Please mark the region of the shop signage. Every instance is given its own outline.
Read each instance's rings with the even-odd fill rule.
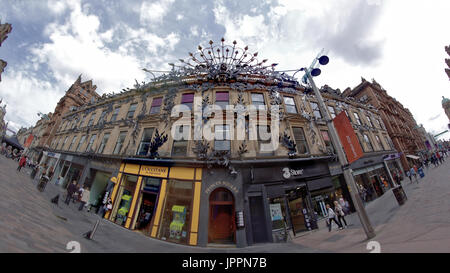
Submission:
[[[236,224],[237,228],[243,228],[245,227],[244,222],[244,220],[243,211],[237,211],[236,214]]]
[[[33,134],[30,134],[27,139],[24,145],[24,147],[29,147],[31,144],[34,138]]]
[[[337,115],[333,122],[335,126],[346,155],[349,164],[353,163],[363,156],[363,152],[361,146],[358,141],[357,137],[353,128],[347,116],[343,110],[341,113]]]
[[[288,179],[294,176],[302,176],[304,171],[303,169],[296,170],[286,167],[282,169],[284,179]]]
[[[236,188],[236,186],[228,182],[224,181],[219,181],[212,184],[207,188],[206,187],[205,193],[209,195],[215,188],[224,187],[225,187],[230,190],[236,194],[240,191]]]
[[[141,166],[141,169],[140,174],[144,176],[148,176],[163,177],[163,178],[167,177],[168,173],[168,167],[152,166]]]
[[[275,204],[270,204],[270,209],[271,217],[272,221],[278,221],[283,219],[281,207],[281,204],[277,203]]]

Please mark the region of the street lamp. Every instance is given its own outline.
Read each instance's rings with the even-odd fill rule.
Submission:
[[[320,110],[324,115],[331,137],[331,141],[337,152],[339,161],[342,168],[346,183],[349,187],[351,197],[354,204],[360,220],[368,239],[370,239],[376,236],[375,232],[371,224],[360,197],[359,196],[358,191],[352,172],[352,170],[349,165],[337,132],[332,120],[328,112],[321,94],[314,83],[313,76],[317,76],[321,74],[321,70],[317,67],[315,68],[317,61],[322,65],[328,65],[329,59],[326,55],[322,55],[323,50],[313,61],[309,68],[302,68],[298,71],[304,71],[305,74],[302,80],[305,84],[309,82],[319,103]]]

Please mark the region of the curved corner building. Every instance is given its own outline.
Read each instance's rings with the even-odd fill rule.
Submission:
[[[197,246],[227,244],[243,247],[257,243],[285,241],[289,232],[292,236],[316,228],[318,222],[325,214],[324,205],[341,197],[351,200],[328,135],[326,123],[309,88],[288,75],[275,71],[276,64],[268,65],[265,60],[258,62],[256,53],[250,53],[247,48],[238,48],[235,42],[227,46],[223,40],[217,46],[211,41],[206,48],[199,47],[196,53],[190,53],[189,60],[183,60],[169,73],[116,94],[103,95],[101,99],[76,109],[65,115],[45,160],[53,159],[54,172],[63,178],[62,187],[74,180],[91,188],[91,204],[98,205],[108,197],[112,199],[113,209],[105,215],[106,219],[131,230],[139,230],[150,237],[176,243]],[[385,180],[392,186],[390,172],[398,167],[394,157],[392,162],[386,159],[394,153],[390,139],[376,109],[341,96],[340,92],[325,86],[322,91],[332,117],[345,110],[358,136],[365,153],[364,157],[352,165],[357,183],[373,189],[375,197],[387,191]]]

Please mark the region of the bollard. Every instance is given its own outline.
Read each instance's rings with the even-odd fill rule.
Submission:
[[[82,235],[87,239],[92,240],[93,237],[96,231],[99,224],[100,220],[97,220],[92,230],[87,232],[84,234]]]

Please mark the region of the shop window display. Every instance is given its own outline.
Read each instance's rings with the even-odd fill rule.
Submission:
[[[136,229],[141,230],[145,235],[150,235],[150,230],[151,224],[154,218],[155,211],[158,198],[161,181],[162,180],[158,178],[144,177],[142,185],[140,201],[138,206],[139,210],[136,225]]]
[[[167,190],[161,217],[162,217],[157,237],[160,239],[182,244],[187,244],[189,235],[192,205],[194,183],[189,181],[169,180],[167,183]]]
[[[132,175],[124,175],[120,186],[118,192],[116,200],[116,204],[112,214],[113,216],[113,221],[118,224],[124,226],[128,217],[130,217],[133,215],[129,215],[131,205],[137,182],[138,176]]]

